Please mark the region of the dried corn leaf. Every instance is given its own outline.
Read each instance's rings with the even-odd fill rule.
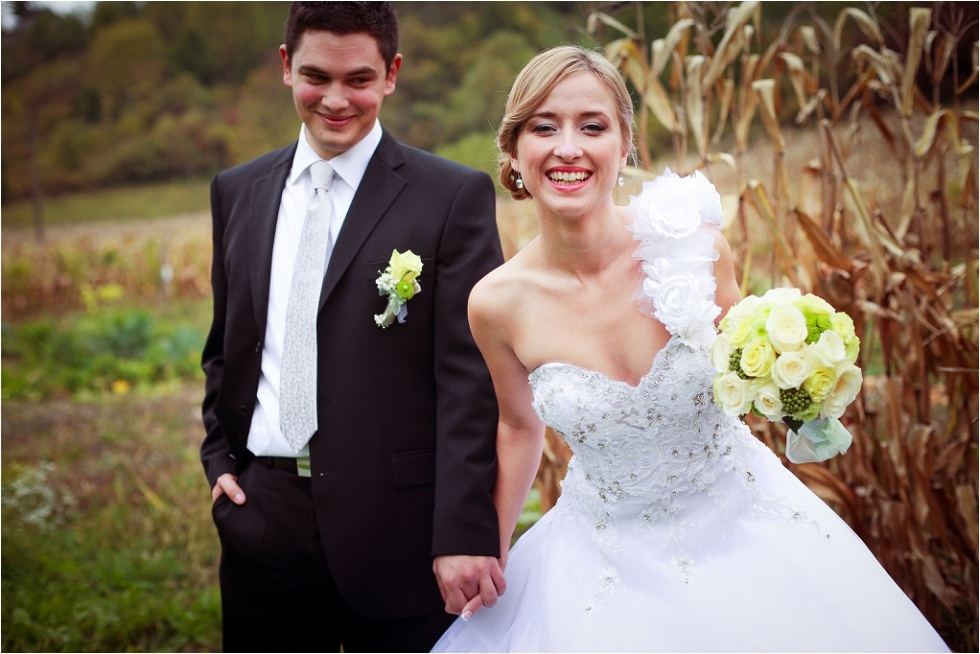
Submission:
[[[752,83],[752,88],[756,93],[760,101],[761,113],[763,124],[770,138],[775,145],[777,153],[785,151],[785,142],[783,138],[776,113],[774,99],[775,81],[772,79],[761,79]]]
[[[657,39],[653,45],[653,58],[651,66],[651,74],[658,77],[660,76],[670,57],[670,53],[674,52],[683,37],[687,34],[688,30],[696,24],[694,20],[690,18],[685,18],[676,22],[671,28],[663,39]]]
[[[643,100],[650,109],[657,120],[669,131],[673,133],[677,133],[679,129],[679,123],[670,98],[666,91],[657,78],[651,75],[647,79],[646,91],[643,96]]]
[[[712,140],[712,144],[717,144],[720,140],[725,130],[731,109],[732,101],[734,97],[735,84],[732,79],[725,78],[722,82],[721,104],[719,110],[719,115],[718,124]]]
[[[702,90],[702,69],[705,62],[705,57],[698,55],[687,57],[685,109],[697,147],[699,156],[704,160],[707,154],[707,119],[704,104],[704,96]]]
[[[812,54],[819,55],[821,52],[819,41],[815,30],[812,26],[806,25],[802,25],[797,29],[807,50]]]
[[[807,74],[802,60],[795,54],[788,52],[784,52],[780,54],[780,58],[786,65],[789,71],[790,79],[799,107],[804,107],[807,103],[807,98],[805,88],[805,79]]]
[[[713,56],[704,77],[704,84],[711,87],[733,61],[739,56],[745,36],[743,28],[746,24],[759,9],[759,0],[751,0],[742,3],[736,7],[729,10],[726,16],[726,31]]]
[[[965,484],[961,484],[956,486],[955,494],[962,524],[965,528],[964,533],[972,550],[976,551],[978,547],[978,509],[976,488]]]
[[[895,65],[895,61],[883,53],[875,51],[865,44],[861,44],[852,50],[852,57],[856,62],[860,62],[871,65],[881,82],[887,87],[895,84],[899,76],[899,71]]]
[[[613,28],[633,39],[639,39],[639,35],[633,30],[611,16],[603,12],[594,12],[587,18],[587,31],[590,33],[595,33],[599,23],[604,24]]]
[[[823,261],[834,268],[850,273],[853,268],[853,261],[831,242],[819,224],[805,213],[799,210],[794,210],[793,214],[813,248],[815,254]]]
[[[756,94],[752,91],[751,86],[760,57],[756,55],[749,55],[743,59],[741,84],[739,93],[738,116],[735,125],[737,152],[744,152],[748,146],[748,134],[757,106]]]
[[[926,36],[931,20],[932,13],[930,9],[916,7],[912,7],[909,12],[910,20],[910,34],[901,86],[901,112],[903,116],[910,117],[912,112],[913,92],[915,84],[915,76],[923,53]]]
[[[922,134],[916,141],[913,146],[913,151],[917,157],[922,158],[932,149],[936,141],[937,132],[941,124],[943,117],[950,113],[945,109],[941,109],[932,113],[927,119],[924,125]]]
[[[844,25],[847,18],[852,18],[864,34],[874,41],[879,46],[883,45],[884,41],[881,31],[876,21],[859,9],[853,7],[844,9],[838,16],[834,28],[834,46],[839,53],[843,47],[842,40]]]
[[[765,187],[756,180],[749,180],[746,189],[748,200],[764,220],[769,230],[772,241],[775,245],[776,263],[794,286],[800,287],[800,276],[796,266],[796,262],[779,222]]]

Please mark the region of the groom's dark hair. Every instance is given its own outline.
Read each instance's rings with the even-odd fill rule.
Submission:
[[[292,2],[285,26],[285,46],[287,55],[291,57],[305,31],[326,31],[338,34],[367,33],[376,41],[386,66],[390,67],[398,50],[398,22],[396,13],[390,2]]]

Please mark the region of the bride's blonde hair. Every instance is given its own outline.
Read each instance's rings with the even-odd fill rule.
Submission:
[[[518,137],[525,123],[558,83],[579,72],[590,72],[609,88],[617,108],[619,126],[624,138],[624,145],[631,155],[633,151],[633,128],[634,112],[631,98],[622,77],[613,65],[599,53],[574,45],[565,45],[550,49],[535,56],[518,75],[508,96],[504,115],[497,134],[497,143],[499,151],[499,178],[502,185],[518,200],[531,197],[527,190],[517,185],[517,175],[511,165],[511,158],[515,152]]]

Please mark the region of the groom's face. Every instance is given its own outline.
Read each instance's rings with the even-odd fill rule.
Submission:
[[[295,107],[306,128],[311,145],[322,158],[329,159],[348,150],[368,134],[376,120],[384,98],[395,90],[397,74],[401,64],[401,54],[396,55],[390,67],[386,66],[376,41],[367,33],[338,34],[325,31],[306,31],[289,57],[284,46],[280,47],[284,83],[291,88]]]

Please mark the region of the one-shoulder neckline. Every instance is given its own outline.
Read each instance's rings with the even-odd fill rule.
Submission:
[[[624,386],[632,390],[636,390],[642,387],[644,383],[654,372],[663,353],[672,346],[677,338],[677,334],[671,334],[667,341],[654,355],[648,370],[638,381],[635,385],[625,380],[613,378],[600,371],[580,365],[559,361],[551,361],[542,363],[530,371],[528,375],[529,380],[538,375],[545,368],[568,368],[585,372],[617,385]]]

